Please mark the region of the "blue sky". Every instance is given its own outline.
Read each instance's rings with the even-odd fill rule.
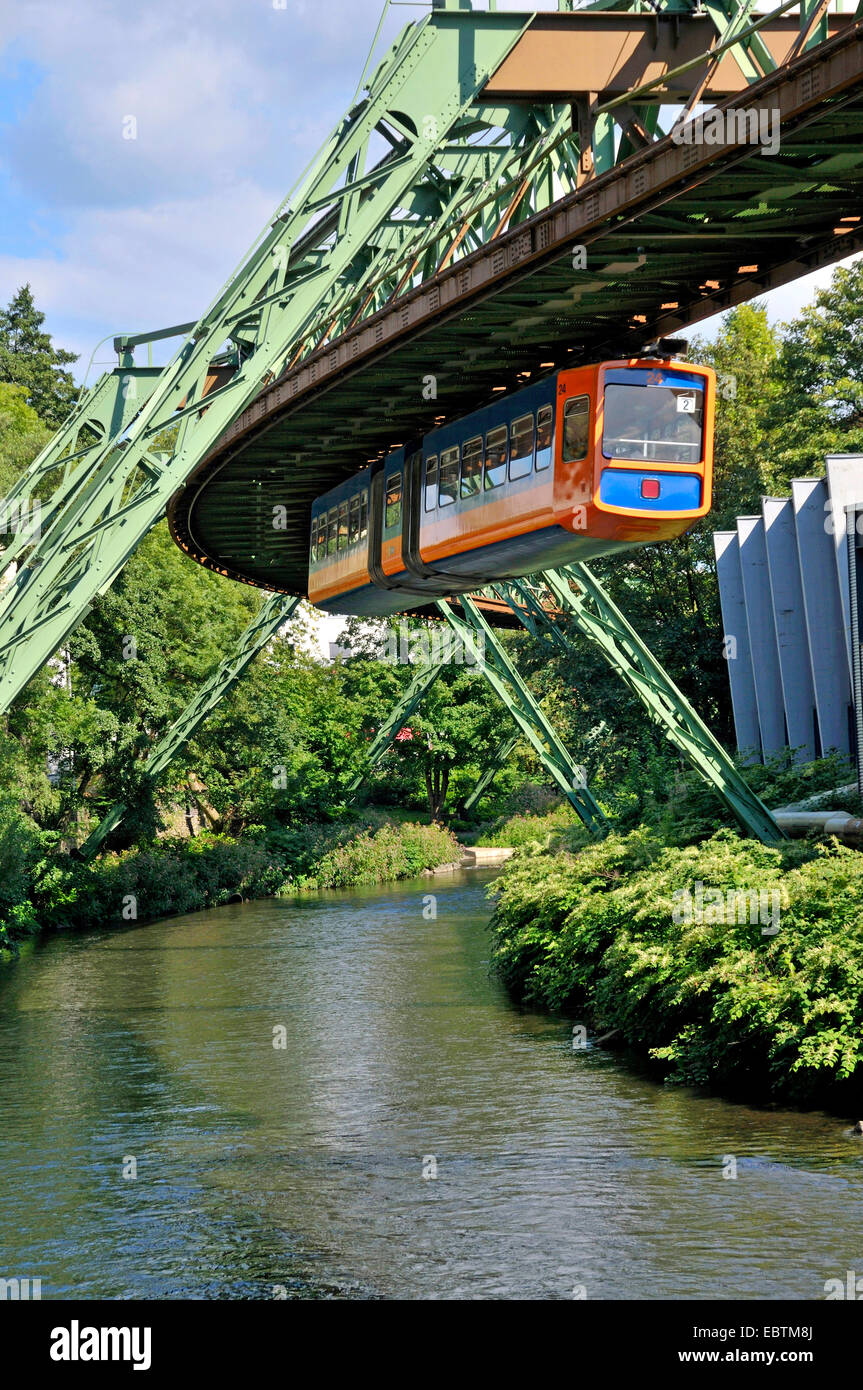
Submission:
[[[81,354],[79,376],[100,339],[122,331],[140,331],[197,318],[241,259],[275,208],[352,99],[382,7],[382,0],[151,0],[137,5],[111,0],[0,0],[0,303],[28,280],[57,343]],[[814,285],[830,278],[827,271],[770,296],[771,317],[788,318],[812,297]],[[386,33],[392,34],[413,12],[394,8]],[[124,124],[131,115],[137,124],[136,139],[124,139]],[[523,8],[516,0],[502,0],[501,8]],[[111,360],[107,344],[96,360]]]

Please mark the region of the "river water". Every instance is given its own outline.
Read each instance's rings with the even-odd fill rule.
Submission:
[[[246,904],[119,932],[50,938],[0,976],[0,1276],[42,1278],[42,1297],[255,1298],[823,1298],[825,1281],[863,1268],[863,1142],[827,1115],[763,1111],[658,1086],[603,1049],[572,1050],[570,1021],[517,1010],[488,974],[488,871],[373,890]],[[424,894],[437,895],[437,920],[423,918]]]

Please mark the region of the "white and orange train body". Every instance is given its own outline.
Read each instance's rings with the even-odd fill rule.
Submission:
[[[308,598],[318,607],[334,613],[380,616],[429,604],[437,597],[471,591],[492,582],[677,537],[710,510],[715,377],[712,369],[662,357],[607,362],[558,372],[433,431],[411,446],[400,448],[317,499],[312,510]]]

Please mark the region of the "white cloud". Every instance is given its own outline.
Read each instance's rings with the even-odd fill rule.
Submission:
[[[158,0],[136,7],[113,0],[30,0],[26,6],[0,0],[0,50],[42,74],[35,96],[14,127],[2,131],[0,162],[29,213],[19,232],[20,245],[37,244],[29,229],[40,228],[39,251],[0,255],[0,297],[7,300],[19,285],[29,280],[57,342],[88,357],[99,338],[116,331],[139,331],[196,318],[204,311],[342,113],[354,91],[381,8],[381,0],[352,0],[351,4],[288,2],[283,10],[267,0]]]
[[[107,333],[143,331],[199,318],[268,220],[279,198],[278,190],[265,191],[253,184],[237,182],[227,198],[220,192],[141,207],[75,211],[52,256],[25,258],[0,255],[0,286],[9,287],[30,281],[38,305],[45,311],[58,342],[84,355],[82,368],[98,340]]]
[[[6,169],[25,208],[17,241],[29,250],[0,255],[0,301],[29,279],[56,341],[88,358],[98,339],[117,331],[142,331],[201,315],[351,99],[382,7],[382,0],[284,0],[207,0],[155,0],[133,7],[121,0],[0,0],[0,52],[26,61],[42,75],[35,97],[14,128],[0,130],[0,174]],[[771,318],[789,318],[830,278],[829,269],[770,296]],[[420,10],[391,10],[390,30],[422,14]],[[123,119],[137,119],[136,139],[123,139]]]

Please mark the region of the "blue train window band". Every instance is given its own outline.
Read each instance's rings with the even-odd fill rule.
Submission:
[[[601,472],[599,501],[605,505],[648,512],[663,511],[696,511],[701,505],[702,479],[697,475],[658,472],[650,473],[626,469],[606,468]]]
[[[604,380],[606,386],[613,384],[622,384],[694,390],[703,392],[705,388],[705,379],[697,374],[673,369],[627,368],[606,369]]]

